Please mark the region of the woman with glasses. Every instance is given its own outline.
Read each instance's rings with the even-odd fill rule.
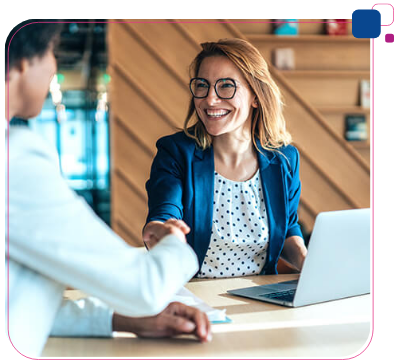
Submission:
[[[160,139],[157,143],[158,151],[152,166],[150,178],[147,184],[149,211],[142,238],[149,249],[157,243],[153,232],[159,225],[172,218],[179,220],[182,226],[188,225],[191,229],[186,239],[196,252],[200,267],[197,276],[206,278],[229,277],[259,274],[275,274],[278,260],[280,256],[293,266],[297,271],[301,270],[306,251],[298,221],[297,211],[301,189],[299,177],[299,155],[297,149],[290,144],[291,140],[283,118],[280,91],[271,77],[266,62],[256,48],[246,41],[239,39],[229,39],[202,44],[202,49],[191,65],[192,78],[189,85],[192,96],[183,131]]]

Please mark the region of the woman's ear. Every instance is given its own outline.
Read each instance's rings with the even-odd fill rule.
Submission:
[[[252,103],[252,107],[254,108],[258,108],[258,101],[257,97],[255,97]]]

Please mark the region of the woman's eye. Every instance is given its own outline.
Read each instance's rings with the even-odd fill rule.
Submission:
[[[235,87],[235,83],[231,80],[227,78],[225,79],[220,79],[218,82],[220,87],[224,88],[228,88]]]
[[[234,87],[236,86],[232,83],[224,83],[220,86],[223,88],[229,88]]]
[[[205,83],[200,83],[195,85],[197,86],[195,87],[200,88],[208,88],[208,85]]]

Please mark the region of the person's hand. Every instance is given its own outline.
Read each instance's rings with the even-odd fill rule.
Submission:
[[[135,334],[139,337],[150,338],[170,337],[183,334],[193,334],[202,342],[208,342],[212,340],[210,324],[206,314],[197,309],[178,302],[172,302],[162,312],[155,316],[150,317],[136,318],[126,317],[115,313],[113,316],[113,330],[118,331],[131,332]]]
[[[143,231],[143,241],[146,247],[149,249],[153,248],[161,239],[167,235],[172,234],[179,238],[182,242],[186,243],[185,234],[189,233],[190,229],[183,220],[178,220],[174,219],[170,219],[165,222],[155,221],[149,222],[145,227]]]

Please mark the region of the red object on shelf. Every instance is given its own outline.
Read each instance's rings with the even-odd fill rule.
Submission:
[[[345,19],[328,19],[326,25],[326,34],[331,35],[347,35],[347,20]]]

